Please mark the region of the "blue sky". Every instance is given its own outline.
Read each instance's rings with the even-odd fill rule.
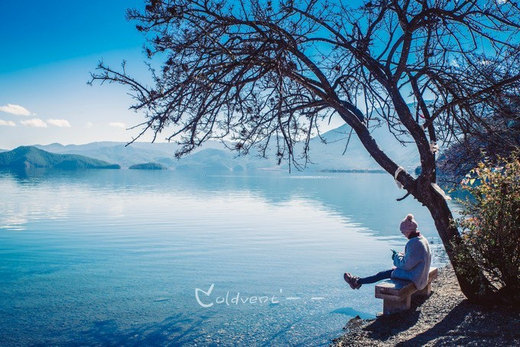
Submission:
[[[137,0],[104,0],[75,1],[57,0],[38,1],[0,0],[1,20],[0,27],[0,148],[9,149],[22,145],[54,143],[77,144],[103,140],[128,141],[138,132],[124,129],[143,121],[143,117],[127,109],[132,102],[124,88],[117,86],[88,86],[89,74],[101,60],[115,66],[128,59],[128,70],[138,75],[145,73],[142,51],[144,39],[132,23],[125,19],[126,8],[141,8],[144,2]]]
[[[117,85],[90,86],[86,84],[100,59],[112,67],[119,67],[123,59],[127,61],[126,71],[141,80],[149,78],[143,52],[144,36],[135,29],[135,23],[126,20],[126,10],[130,8],[143,9],[145,0],[95,0],[81,1],[59,0],[0,0],[0,12],[2,16],[0,29],[0,149],[12,149],[21,145],[60,143],[65,144],[82,144],[97,141],[117,141],[128,142],[139,133],[139,129],[127,129],[144,121],[143,116],[128,109],[132,101],[125,88]],[[151,141],[152,135],[142,136],[141,141]],[[164,140],[159,136],[158,141]]]

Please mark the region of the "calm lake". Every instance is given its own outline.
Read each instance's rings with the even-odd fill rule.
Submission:
[[[412,198],[396,202],[404,193],[397,188],[390,175],[346,173],[321,174],[257,172],[240,175],[185,173],[170,171],[88,170],[79,172],[41,172],[29,175],[0,173],[0,345],[64,345],[75,343],[94,345],[124,345],[293,344],[325,345],[342,333],[342,328],[352,316],[373,317],[382,310],[382,301],[374,298],[374,285],[363,286],[359,291],[352,291],[341,277],[345,271],[365,276],[391,267],[391,248],[403,249],[406,241],[399,231],[399,223],[407,213],[414,213],[421,231],[430,241],[434,250],[434,266],[445,262],[441,246],[428,211]]]

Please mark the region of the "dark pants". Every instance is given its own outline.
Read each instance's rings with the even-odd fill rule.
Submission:
[[[391,278],[391,274],[393,270],[393,269],[390,270],[382,271],[378,273],[375,275],[363,278],[360,278],[356,281],[360,284],[365,284],[374,283],[384,279],[388,279]]]

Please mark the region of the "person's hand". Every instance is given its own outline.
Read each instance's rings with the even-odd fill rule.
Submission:
[[[394,260],[395,256],[398,254],[397,251],[396,251],[393,249],[391,249],[392,253],[392,260]]]

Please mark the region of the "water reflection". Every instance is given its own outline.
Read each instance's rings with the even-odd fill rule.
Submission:
[[[397,240],[401,237],[398,230],[399,221],[408,213],[413,213],[420,224],[421,231],[428,236],[436,236],[436,232],[429,212],[411,197],[401,202],[394,200],[402,195],[402,191],[396,188],[391,177],[386,174],[341,173],[317,175],[308,175],[304,173],[290,175],[284,172],[257,172],[239,175],[228,175],[194,172],[154,171],[108,170],[59,171],[46,170],[31,170],[23,173],[3,172],[0,177],[9,178],[22,187],[39,187],[40,189],[53,190],[66,186],[70,189],[86,189],[100,197],[110,193],[120,195],[122,199],[128,194],[135,198],[141,198],[144,194],[166,196],[173,198],[187,196],[205,199],[219,195],[234,196],[250,196],[261,199],[270,204],[282,204],[289,201],[310,201],[317,208],[326,210],[362,227],[379,237],[389,237]],[[49,216],[55,215],[52,210],[43,212]],[[114,213],[120,213],[121,209],[114,205]]]

